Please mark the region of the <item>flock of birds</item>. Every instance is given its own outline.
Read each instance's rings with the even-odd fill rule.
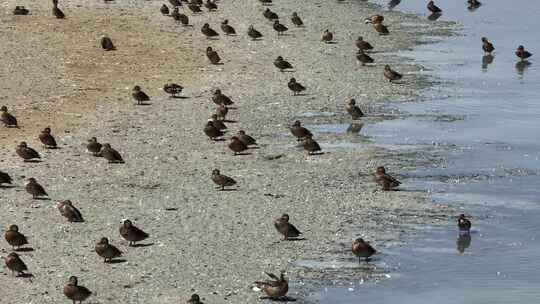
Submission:
[[[221,140],[226,131],[226,117],[230,106],[234,104],[231,98],[216,89],[211,98],[216,105],[216,111],[210,118],[202,131],[212,140]],[[8,269],[19,276],[27,276],[28,268],[16,251],[29,244],[26,236],[20,232],[17,225],[11,225],[5,233],[5,240],[13,247],[13,251],[3,258]],[[182,25],[189,25],[189,17],[179,10],[185,6],[194,14],[202,13],[202,5],[209,11],[218,10],[217,4],[211,0],[192,0],[184,4],[185,0],[169,0],[172,10],[165,4],[160,8],[161,14],[170,16]],[[267,298],[276,300],[285,299],[289,288],[283,272],[278,276],[267,272],[270,280],[254,282],[256,286],[265,293]],[[301,144],[308,155],[320,153],[321,147],[313,138],[312,132],[303,126],[300,121],[295,121],[289,128],[291,133]],[[87,150],[95,157],[102,157],[110,163],[124,163],[121,154],[107,143],[100,144],[93,136],[86,145]],[[241,155],[247,150],[257,145],[257,141],[243,130],[239,130],[236,135],[231,137],[228,147],[235,155]],[[148,238],[149,234],[137,227],[129,220],[124,220],[119,229],[120,236],[132,246]],[[77,276],[71,276],[64,288],[64,295],[74,303],[86,300],[93,292],[78,284]],[[289,220],[289,214],[284,214],[274,221],[274,226],[285,240],[298,239],[302,234]],[[102,237],[95,245],[95,252],[107,263],[121,256],[122,252],[109,242],[108,238]],[[360,237],[352,242],[351,252],[358,258],[367,262],[377,251],[367,242]],[[396,190],[401,183],[386,172],[385,167],[378,167],[375,173],[375,181],[385,191]],[[59,211],[69,222],[84,222],[83,216],[69,199],[56,204]],[[372,64],[375,60],[367,54],[375,48],[361,36],[354,42],[358,50],[356,58],[360,65]],[[39,162],[40,154],[24,142],[20,142],[16,148],[16,154],[25,162]],[[217,168],[211,172],[211,179],[221,191],[238,184],[234,179],[221,173]],[[35,199],[48,198],[48,194],[35,178],[26,178],[25,189]],[[281,23],[277,14],[266,7],[263,13],[264,17],[273,22],[273,27],[279,38],[288,30],[287,26]],[[383,24],[384,19],[383,15],[374,15],[365,20],[381,35],[389,35],[388,26]],[[57,143],[48,126],[37,136],[45,149],[57,149]],[[18,128],[17,118],[7,110],[7,106],[1,106],[0,121],[5,127]],[[356,104],[355,99],[349,99],[344,107],[354,121],[361,118],[365,115]],[[132,91],[132,97],[138,105],[144,104],[151,99],[137,84]],[[383,76],[390,82],[400,80],[403,76],[388,65],[384,66]],[[463,214],[458,217],[459,232],[463,235],[468,235],[471,227],[471,222]],[[174,98],[181,94],[183,86],[173,83],[167,83],[162,90]],[[293,77],[287,84],[293,95],[301,94],[307,89]],[[293,69],[293,65],[279,55],[274,62],[275,67],[281,72]],[[210,40],[220,34],[206,23],[201,27],[201,33]],[[205,52],[211,64],[220,64],[222,58],[209,46]],[[236,35],[236,31],[228,20],[223,20],[220,27],[225,35]],[[116,49],[111,39],[105,36],[101,38],[101,47],[106,51],[112,51]],[[482,37],[482,50],[489,55],[496,49],[487,38]],[[533,55],[520,45],[515,54],[522,62]],[[66,16],[58,6],[58,0],[52,0],[53,6],[52,13],[57,18],[62,19]],[[251,25],[246,34],[253,40],[261,39],[263,35]],[[335,35],[327,29],[322,33],[321,42],[332,43]],[[13,180],[8,173],[0,171],[0,184],[12,184]],[[433,14],[442,14],[442,10],[432,1],[428,1],[427,8]],[[291,17],[291,23],[298,27],[305,26],[302,20],[295,11]],[[17,6],[12,13],[16,15],[29,15],[29,10],[23,6]],[[187,302],[194,304],[201,303],[198,295],[194,293]],[[469,8],[476,8],[480,6],[480,1],[468,0]],[[263,5],[270,4],[273,0],[259,0]],[[390,4],[398,5],[400,1],[392,0]]]

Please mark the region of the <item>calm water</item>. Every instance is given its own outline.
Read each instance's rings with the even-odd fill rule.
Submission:
[[[328,287],[312,297],[323,303],[442,303],[535,303],[540,299],[540,272],[538,232],[540,228],[540,38],[533,29],[540,26],[540,1],[508,0],[484,0],[482,6],[473,12],[467,10],[466,0],[440,0],[435,2],[445,11],[439,20],[457,21],[463,25],[463,35],[445,39],[438,43],[422,45],[411,52],[399,53],[428,68],[423,72],[434,78],[438,84],[423,94],[426,100],[398,105],[402,118],[365,126],[359,133],[381,145],[394,149],[412,149],[424,151],[441,159],[438,163],[426,163],[412,172],[400,172],[398,167],[393,170],[405,175],[405,189],[426,189],[432,192],[434,200],[447,202],[473,217],[474,232],[470,239],[457,239],[455,222],[449,222],[447,227],[425,227],[425,236],[400,248],[385,248],[380,267],[396,269],[399,275],[377,283],[351,282],[351,286],[346,288]],[[425,5],[427,1],[403,0],[395,9],[427,16]],[[481,36],[487,37],[496,45],[492,64],[482,63]],[[518,66],[514,51],[521,43],[534,54],[527,66]],[[343,132],[347,125],[317,126],[330,132]],[[378,4],[386,4],[389,0],[377,0]]]

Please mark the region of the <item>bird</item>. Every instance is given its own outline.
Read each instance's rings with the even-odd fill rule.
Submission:
[[[39,159],[41,158],[38,152],[36,151],[32,148],[27,146],[26,142],[20,142],[16,149],[16,154],[22,158],[24,162],[30,161],[34,159]]]
[[[460,233],[469,233],[471,228],[471,222],[470,220],[466,218],[465,214],[460,214],[457,223]]]
[[[472,11],[475,10],[481,6],[481,2],[480,2],[477,0],[468,0],[468,5],[469,3],[468,9]]]
[[[103,258],[105,263],[110,262],[115,258],[120,257],[122,256],[122,252],[116,247],[110,244],[108,239],[106,237],[102,237],[96,244],[95,246],[95,250],[98,255]]]
[[[101,39],[101,46],[105,51],[109,51],[116,50],[116,49],[111,39],[107,36],[102,36]]]
[[[364,66],[369,63],[373,63],[374,61],[374,59],[365,53],[363,50],[359,49],[356,55],[357,62],[361,63],[362,66]]]
[[[150,98],[146,93],[142,91],[141,87],[137,85],[135,85],[132,90],[132,97],[137,101],[137,105],[141,105],[150,100]]]
[[[288,240],[292,238],[297,238],[302,234],[294,225],[289,222],[289,215],[287,214],[283,214],[282,216],[278,218],[274,221],[274,225],[276,229],[279,233],[283,235],[283,240]]]
[[[333,38],[333,33],[326,29],[323,33],[321,39],[322,42],[328,43],[332,42]]]
[[[257,143],[255,139],[251,136],[246,134],[247,133],[243,130],[239,130],[236,135],[237,138],[243,143],[247,146],[257,145]]]
[[[179,22],[184,26],[190,25],[189,24],[189,19],[187,15],[179,13],[179,8],[174,6],[173,11],[171,14],[171,18],[172,16],[174,20]]]
[[[434,4],[434,1],[429,1],[427,5],[427,9],[432,13],[434,14],[438,14],[442,13],[442,11],[439,7]]]
[[[222,131],[214,125],[213,121],[208,121],[205,126],[203,130],[206,135],[212,140],[216,140],[224,135],[224,132]]]
[[[187,304],[203,304],[200,300],[200,298],[198,294],[192,294],[189,300],[187,300]]]
[[[163,15],[169,15],[170,11],[167,5],[165,4],[163,4],[160,9],[160,11],[162,14]],[[177,1],[175,0],[174,0],[172,1]]]
[[[227,35],[236,35],[236,32],[234,28],[228,24],[228,20],[226,18],[221,24],[221,28],[223,32]]]
[[[129,241],[129,246],[132,246],[137,242],[143,241],[149,237],[149,234],[148,234],[142,230],[133,225],[131,221],[127,219],[124,219],[119,229],[119,231],[120,235],[127,241]]]
[[[218,64],[221,60],[221,59],[216,51],[215,51],[210,47],[208,47],[206,51],[207,58],[209,59],[212,64]]]
[[[56,205],[61,215],[65,217],[68,221],[69,222],[84,222],[84,220],[81,213],[73,204],[70,200],[66,200],[62,201],[58,201]]]
[[[209,120],[210,121],[211,121],[214,126],[215,127],[220,130],[224,130],[228,128],[227,127],[223,121],[219,120],[217,114],[212,114]]]
[[[298,27],[303,27],[304,25],[302,19],[298,16],[297,12],[293,12],[292,15],[291,19],[292,23]]]
[[[57,144],[55,139],[51,134],[51,128],[49,127],[45,127],[41,132],[38,137],[41,142],[45,147],[46,148],[51,149],[55,149],[57,148]]]
[[[68,283],[64,286],[63,291],[64,295],[69,299],[73,301],[73,304],[76,304],[76,302],[82,303],[84,301],[92,295],[92,293],[90,290],[83,286],[79,286],[78,283],[78,278],[75,276],[71,276],[68,281]]]
[[[482,43],[482,48],[485,54],[490,55],[495,49],[493,45],[486,37],[482,37],[481,39]]]
[[[346,106],[346,110],[351,116],[353,120],[356,120],[364,116],[364,114],[360,108],[356,105],[356,102],[354,98],[351,98],[348,102]]]
[[[231,141],[228,145],[229,149],[232,150],[235,156],[244,151],[248,149],[247,145],[242,142],[237,136],[233,136],[231,139]]]
[[[388,9],[391,10],[401,3],[401,0],[390,0],[388,3]]]
[[[13,252],[7,255],[7,257],[2,257],[2,259],[4,259],[5,264],[8,269],[12,271],[13,274],[17,273],[17,276],[21,276],[25,274],[24,272],[28,270],[27,266],[26,265],[22,260],[17,253]]]
[[[367,24],[369,23],[373,24],[382,23],[384,20],[384,16],[380,15],[373,15],[365,19],[365,23]]]
[[[212,99],[212,100],[215,104],[220,105],[222,104],[228,106],[234,104],[234,102],[228,96],[224,95],[220,89],[216,89],[213,94]]]
[[[48,195],[44,188],[39,184],[35,178],[31,177],[26,179],[25,188],[26,192],[32,195],[33,199],[39,199],[44,197],[48,197]]]
[[[402,79],[402,75],[399,73],[391,69],[392,68],[388,65],[385,65],[384,72],[384,77],[390,81],[388,82],[390,82]]]
[[[101,156],[100,154],[101,148],[102,150],[102,145],[98,142],[96,137],[93,137],[89,139],[86,148],[87,146],[87,151],[93,154],[93,156]]]
[[[62,10],[58,8],[58,0],[52,0],[53,4],[53,15],[58,19],[64,19],[65,17],[65,15]]]
[[[288,28],[284,25],[279,22],[279,20],[274,20],[273,29],[277,32],[278,36],[283,35],[284,32],[288,30]]]
[[[526,50],[525,49],[523,45],[519,45],[515,53],[517,57],[521,59],[521,61],[525,61],[523,60],[527,59],[532,56],[532,53],[531,53]]]
[[[201,13],[202,11],[199,5],[195,3],[191,2],[188,4],[188,8],[194,13]]]
[[[219,186],[220,191],[224,191],[226,187],[230,187],[236,185],[237,183],[234,179],[228,176],[224,175],[220,173],[220,170],[216,169],[215,168],[212,172],[211,177],[212,181]]]
[[[291,133],[296,137],[298,141],[299,141],[305,138],[305,137],[312,136],[312,133],[306,128],[302,126],[300,121],[296,120],[290,128]]]
[[[23,6],[16,6],[13,11],[13,14],[16,15],[28,15],[30,11]]]
[[[374,49],[373,48],[373,47],[369,42],[365,41],[364,41],[362,36],[359,36],[356,41],[355,43],[356,47],[360,50],[366,51]]]
[[[214,11],[218,9],[218,8],[217,4],[213,1],[209,0],[206,0],[205,4],[204,5],[208,10],[209,11]]]
[[[124,161],[122,157],[118,151],[112,148],[110,144],[108,143],[104,143],[100,152],[100,155],[106,159],[110,163],[120,163],[120,164],[124,163]]]
[[[289,62],[284,60],[282,56],[279,56],[275,59],[274,64],[281,72],[282,72],[287,69],[293,69],[293,67]]]
[[[307,153],[309,155],[314,155],[312,154],[321,151],[321,148],[319,144],[314,140],[313,141],[312,135],[307,135],[309,136],[304,137],[302,141],[302,145],[304,149]]]
[[[257,30],[255,29],[253,25],[250,25],[250,26],[247,33],[248,33],[248,35],[252,40],[256,40],[260,38],[262,38],[263,35]]]
[[[3,123],[5,127],[13,127],[17,128],[18,126],[17,120],[13,115],[8,112],[8,108],[6,106],[2,106],[0,109],[1,114],[0,115],[0,122],[2,122]]]
[[[291,78],[288,83],[288,87],[292,92],[293,90],[293,95],[295,96],[299,93],[306,90],[306,89],[304,86],[297,82],[295,78]]]
[[[375,178],[376,183],[380,185],[381,186],[383,191],[389,191],[395,189],[402,183],[386,173],[386,169],[381,166],[376,169]]]
[[[19,248],[24,245],[29,244],[25,235],[19,232],[19,229],[17,225],[11,225],[5,233],[4,236],[5,239],[10,246],[12,246],[13,250],[16,250],[15,247]]]
[[[1,184],[12,184],[13,181],[10,175],[9,174],[2,171],[0,171],[0,186],[1,188]]]
[[[219,33],[218,33],[210,27],[208,23],[205,23],[201,29],[201,31],[207,38],[211,38],[219,36]]]
[[[216,109],[216,114],[218,119],[222,121],[224,121],[228,112],[228,107],[223,104],[219,104]]]
[[[378,35],[384,36],[382,35],[387,35],[389,34],[389,30],[388,30],[387,26],[386,26],[381,23],[373,23],[373,28],[380,34]]]
[[[271,20],[271,21],[279,19],[279,17],[276,13],[271,11],[269,8],[265,8],[267,9],[263,12],[263,16],[269,20]]]
[[[255,285],[264,292],[269,299],[276,300],[280,300],[285,297],[287,293],[289,288],[287,279],[285,277],[282,271],[279,278],[275,275],[271,273],[265,272],[267,276],[269,276],[272,280],[260,281],[255,282]]]
[[[172,95],[169,97],[173,98],[176,98],[178,94],[179,94],[182,92],[183,88],[182,86],[175,83],[168,83],[164,85],[163,89],[167,94]]]
[[[370,257],[376,253],[376,251],[369,243],[364,241],[362,238],[357,238],[359,239],[354,240],[352,244],[352,250],[353,254],[359,258],[359,263],[361,260],[361,258],[364,258],[366,262],[368,262]]]
[[[169,2],[173,7],[177,7],[182,6],[182,4],[181,0],[169,0]]]

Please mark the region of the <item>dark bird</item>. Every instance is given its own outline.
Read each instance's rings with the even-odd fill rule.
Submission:
[[[54,16],[58,19],[64,19],[65,17],[65,13],[64,15],[63,11],[58,8],[58,0],[52,0],[53,4],[53,12]]]
[[[71,276],[69,279],[68,283],[64,286],[63,291],[64,295],[69,299],[73,301],[73,304],[76,304],[76,302],[82,303],[84,301],[93,293],[85,287],[83,286],[79,286],[78,283],[78,278],[75,276]]]
[[[129,246],[132,246],[137,242],[143,241],[149,237],[149,234],[148,234],[140,229],[133,225],[131,221],[127,219],[125,219],[119,229],[120,235],[127,241],[129,241]]]
[[[205,23],[201,29],[201,31],[207,38],[211,38],[219,36],[219,34],[214,30],[210,27],[208,23]]]
[[[242,142],[238,137],[234,136],[231,138],[231,142],[228,145],[229,149],[233,151],[235,156],[244,151],[248,149],[247,145]]]
[[[274,221],[274,225],[277,231],[283,235],[283,240],[288,240],[292,238],[297,238],[302,234],[294,225],[289,222],[289,216],[288,214],[284,214],[279,218],[278,218]]]
[[[201,13],[202,11],[199,5],[195,3],[192,2],[188,4],[188,8],[194,13]]]
[[[209,11],[214,11],[218,9],[218,8],[217,4],[213,1],[209,0],[206,0],[205,4],[204,5],[208,10]]]
[[[391,69],[389,65],[385,65],[384,72],[384,77],[390,81],[388,82],[390,82],[402,79],[402,75],[399,73]]]
[[[208,47],[206,51],[207,58],[209,59],[212,64],[216,64],[220,63],[221,59],[217,52],[215,51],[210,47]]]
[[[232,178],[225,175],[222,175],[218,169],[214,169],[212,172],[211,178],[214,183],[218,185],[221,191],[225,190],[225,187],[229,187],[234,186],[237,182]]]
[[[389,34],[389,30],[388,30],[387,26],[386,26],[381,23],[375,23],[374,22],[373,27],[379,34],[380,35],[387,35]]]
[[[57,144],[55,139],[51,134],[51,129],[48,127],[46,127],[39,135],[39,139],[44,146],[49,149],[53,149],[57,148]]]
[[[14,10],[13,9],[13,14],[16,15],[28,15],[30,11],[23,6],[16,6]]]
[[[7,257],[2,257],[2,259],[4,259],[5,264],[8,269],[12,271],[13,274],[17,273],[17,276],[21,276],[25,274],[24,272],[28,270],[27,266],[26,265],[22,260],[17,253],[13,252],[9,254],[8,253]]]
[[[216,114],[218,119],[222,121],[226,119],[226,116],[228,112],[228,107],[223,104],[219,104],[216,109]]]
[[[302,143],[304,150],[308,153],[306,154],[311,155],[314,153],[321,151],[321,148],[319,144],[314,140],[313,140],[312,136],[308,135],[303,139]]]
[[[346,110],[351,116],[353,120],[355,120],[359,119],[364,116],[364,114],[360,108],[356,105],[356,102],[354,98],[351,98],[348,102],[346,106]]]
[[[96,137],[93,137],[89,139],[87,145],[87,151],[93,154],[93,156],[100,156],[100,152],[102,148],[102,145],[98,142]]]
[[[472,225],[470,220],[466,218],[464,214],[461,214],[458,219],[457,223],[460,233],[469,233]]]
[[[532,53],[526,51],[523,45],[519,45],[515,53],[517,57],[521,59],[521,61],[524,61],[526,59],[527,59],[532,56]]]
[[[282,56],[278,56],[274,62],[274,65],[282,72],[287,69],[293,69],[293,67],[289,62],[284,60]]]
[[[456,243],[457,248],[458,252],[459,252],[462,254],[464,253],[466,249],[470,247],[472,239],[470,234],[468,233],[459,233],[458,236]]]
[[[369,42],[365,41],[364,41],[362,36],[359,36],[356,41],[355,44],[359,51],[360,50],[366,51],[374,49],[373,48],[373,47]]]
[[[248,30],[248,36],[253,39],[251,40],[256,40],[260,38],[262,38],[262,34],[257,30],[252,26],[254,25],[250,25],[249,29]]]
[[[393,190],[393,189],[398,187],[398,186],[402,183],[397,180],[391,176],[387,174],[385,168],[381,166],[377,168],[375,175],[375,179],[376,183],[382,187],[382,190],[387,191]]]
[[[0,115],[0,122],[2,122],[3,123],[5,127],[18,127],[17,120],[14,116],[9,113],[7,108],[6,106],[2,106],[0,109],[1,114]]]
[[[292,92],[293,90],[293,95],[296,95],[301,92],[306,90],[306,88],[304,86],[297,82],[295,78],[291,78],[289,82],[288,83],[288,87]]]
[[[32,195],[33,199],[38,199],[44,197],[48,197],[47,193],[41,185],[37,182],[35,178],[28,178],[25,184],[25,188],[26,192]]]
[[[176,98],[178,94],[179,94],[182,92],[183,88],[182,86],[174,83],[168,83],[164,85],[163,89],[167,94],[172,95],[169,97],[173,98]]]
[[[224,95],[220,89],[216,89],[213,94],[212,99],[212,100],[215,104],[220,105],[222,104],[228,106],[234,104],[234,103],[228,96]]]
[[[212,114],[210,119],[209,119],[217,129],[222,130],[228,129],[227,128],[227,127],[223,121],[219,120],[217,114]]]
[[[292,23],[298,27],[303,27],[304,25],[302,19],[298,16],[297,12],[293,12],[291,19]]]
[[[376,251],[369,243],[364,241],[362,238],[357,238],[359,239],[354,240],[352,244],[352,250],[353,254],[357,256],[359,259],[359,263],[363,257],[367,263],[368,262],[370,257],[376,253]]]
[[[19,229],[17,225],[11,225],[7,231],[5,232],[4,237],[8,244],[15,250],[15,247],[19,248],[24,245],[28,244],[27,238],[23,234],[19,232]]]
[[[279,22],[279,20],[275,20],[273,26],[274,30],[278,33],[278,37],[279,35],[283,35],[284,32],[288,30],[288,28],[284,25]]]
[[[170,11],[167,5],[165,4],[163,4],[160,9],[160,12],[164,15],[169,15]],[[177,0],[172,0],[175,1]]]
[[[116,247],[110,244],[109,245],[109,241],[106,237],[102,237],[99,242],[97,242],[95,246],[95,250],[98,255],[103,258],[105,263],[110,262],[115,258],[120,257],[122,256],[122,252]]]
[[[213,121],[208,121],[205,126],[203,130],[206,135],[212,140],[216,140],[218,138],[223,136],[224,134],[224,132],[222,131],[214,125]]]
[[[306,128],[302,126],[300,121],[296,120],[290,128],[291,133],[296,137],[298,141],[299,141],[307,137],[311,137],[312,135],[312,133]]]
[[[264,17],[271,21],[279,19],[279,16],[274,12],[273,12],[268,8],[267,7],[263,14]]]
[[[9,174],[8,174],[4,172],[0,171],[0,188],[2,184],[12,184],[12,180],[13,181]]]
[[[388,3],[388,9],[391,10],[397,6],[401,3],[401,0],[390,0]]]
[[[124,161],[122,157],[118,151],[112,148],[110,144],[108,143],[104,143],[99,154],[103,157],[110,163],[124,163]]]
[[[368,24],[368,23],[375,24],[382,23],[384,21],[384,17],[381,15],[373,15],[365,19],[365,23]]]
[[[192,294],[190,298],[186,303],[189,304],[202,304],[204,303],[200,301],[200,298],[198,294]]]
[[[472,11],[477,9],[481,6],[481,2],[480,2],[477,0],[468,0],[468,5],[469,3],[468,9]]]
[[[171,17],[173,17],[174,20],[179,22],[184,26],[190,25],[189,24],[189,19],[187,15],[179,13],[179,8],[177,7],[175,7],[172,12]]]
[[[429,1],[427,5],[427,9],[432,13],[434,14],[438,14],[442,13],[442,11],[439,7],[434,4],[434,1]]]
[[[65,217],[68,221],[69,222],[84,222],[84,220],[81,213],[73,204],[70,200],[67,200],[63,201],[58,201],[56,205],[61,215]]]
[[[332,32],[330,32],[327,28],[323,33],[321,38],[321,42],[322,41],[326,43],[329,43],[333,41],[334,36]]]
[[[226,18],[221,24],[221,28],[223,32],[227,35],[236,35],[236,32],[234,28],[228,24],[228,20]]]
[[[356,55],[357,62],[364,66],[367,64],[375,62],[374,61],[374,59],[365,53],[363,50],[359,49]]]
[[[182,4],[181,0],[169,0],[169,2],[173,7],[177,7],[182,6]]]
[[[487,55],[491,55],[491,54],[495,49],[492,43],[490,43],[486,37],[482,37],[481,39],[482,43],[482,48],[485,54]]]
[[[257,145],[256,140],[252,137],[249,134],[248,136],[244,130],[239,130],[236,135],[237,138],[243,143],[247,146]]]
[[[137,101],[137,105],[141,105],[148,101],[150,101],[150,97],[144,92],[142,90],[140,86],[136,85],[132,90],[132,97]]]
[[[105,51],[109,51],[116,50],[116,49],[112,41],[109,37],[105,36],[104,35],[101,39],[101,46]]]
[[[36,151],[32,148],[27,146],[26,142],[19,142],[21,143],[17,146],[16,151],[17,155],[21,157],[25,162],[30,161],[34,159],[40,159],[40,156],[37,151]]]
[[[289,289],[288,282],[284,276],[284,274],[282,271],[279,279],[275,274],[265,272],[272,280],[260,281],[255,282],[255,285],[264,292],[269,299],[275,300],[279,300],[283,299],[286,295]]]

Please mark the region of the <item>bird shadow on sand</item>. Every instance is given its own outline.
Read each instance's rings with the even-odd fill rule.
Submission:
[[[308,156],[317,156],[326,154],[329,152],[315,152],[308,154]]]
[[[216,142],[220,141],[218,142],[222,141],[226,141],[226,139],[224,138],[216,138],[211,140]]]
[[[14,249],[14,251],[19,252],[33,252],[34,250],[33,248],[29,247],[24,247],[20,248]]]
[[[211,64],[214,65],[224,65],[224,63],[222,62],[218,62],[220,63]]]
[[[262,300],[270,300],[276,302],[296,302],[297,300],[297,299],[286,296],[281,298],[273,298],[265,296],[259,298]]]
[[[325,42],[325,44],[338,44],[338,42],[336,41],[332,41],[328,42]]]
[[[14,185],[0,185],[0,189],[7,189],[16,188],[16,186]]]
[[[150,106],[153,104],[151,103],[140,103],[136,104],[136,106]]]
[[[221,189],[221,187],[217,188],[219,190],[217,191],[226,192],[238,191],[238,189],[234,188],[229,188]]]
[[[237,121],[233,120],[221,120],[225,123],[237,123]]]
[[[105,263],[110,264],[118,264],[127,262],[127,260],[125,259],[114,259]]]
[[[22,273],[20,274],[19,274],[15,277],[24,278],[31,278],[29,279],[36,277],[33,274],[29,273]]]
[[[171,96],[168,98],[175,99],[188,99],[191,97],[183,96]]]
[[[51,200],[51,198],[45,197],[36,197],[32,199],[42,201],[47,201]]]
[[[38,159],[37,159],[34,159],[30,160],[26,160],[23,162],[28,163],[39,163],[43,161]]]
[[[247,152],[243,152],[241,153],[237,153],[232,156],[242,156],[251,155],[252,153]]]
[[[139,244],[134,244],[131,246],[129,247],[136,247],[134,248],[143,247],[147,247],[152,246],[155,244],[153,243],[141,243]]]

